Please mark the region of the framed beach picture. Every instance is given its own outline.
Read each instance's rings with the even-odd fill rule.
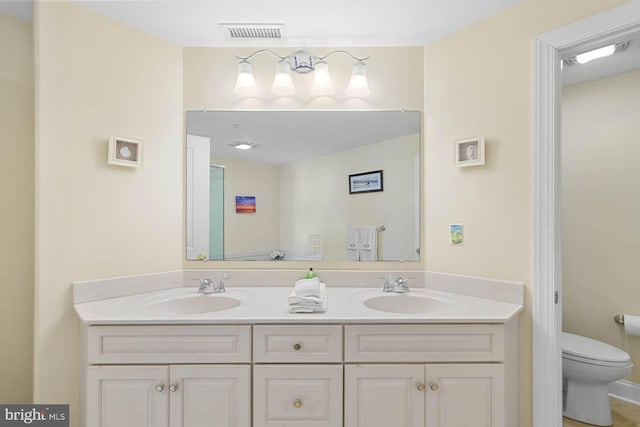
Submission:
[[[363,193],[383,191],[383,170],[377,170],[368,172],[349,175],[349,194],[359,193]]]
[[[256,213],[256,200],[255,196],[236,196],[236,213]]]
[[[455,142],[455,164],[459,167],[476,166],[485,164],[485,145],[484,136],[480,136],[478,137],[461,140]]]
[[[131,167],[142,167],[142,141],[126,138],[111,136],[109,141],[108,158],[108,164]]]
[[[459,246],[463,245],[464,239],[464,229],[463,224],[450,224],[450,244],[453,246]]]

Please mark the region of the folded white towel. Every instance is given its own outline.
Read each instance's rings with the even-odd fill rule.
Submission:
[[[318,283],[318,290],[317,294],[313,295],[300,295],[295,289],[292,293],[288,298],[289,304],[303,303],[318,304],[322,303],[322,301],[326,296],[326,283]]]
[[[294,313],[320,313],[325,312],[327,308],[328,300],[327,292],[323,291],[320,298],[312,297],[300,297],[293,294],[289,297],[289,312]],[[294,301],[292,304],[292,300]]]
[[[320,297],[322,289],[320,279],[317,277],[313,278],[307,279],[301,279],[296,281],[294,287],[294,292],[297,296],[304,297],[310,297],[308,296],[316,297]]]

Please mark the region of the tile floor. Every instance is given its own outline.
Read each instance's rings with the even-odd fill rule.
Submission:
[[[617,399],[611,398],[610,399],[613,421],[613,427],[640,427],[640,407]],[[567,418],[563,418],[563,427],[588,427],[592,425],[579,422]]]

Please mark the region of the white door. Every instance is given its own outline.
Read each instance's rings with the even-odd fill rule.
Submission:
[[[210,138],[187,134],[186,167],[187,172],[186,181],[186,255],[188,260],[197,260],[200,255],[209,256],[209,206],[210,178],[209,174],[210,166]]]
[[[424,383],[424,365],[345,365],[345,427],[424,427],[424,418],[425,390],[419,390],[419,386]]]
[[[87,368],[87,427],[169,427],[169,392],[168,388],[169,368],[165,366],[92,366]]]
[[[505,427],[504,416],[504,364],[460,364],[458,365],[426,365],[426,427]]]
[[[250,427],[251,400],[250,391],[250,365],[238,366],[185,365],[172,365],[170,371],[170,413],[171,427]]]

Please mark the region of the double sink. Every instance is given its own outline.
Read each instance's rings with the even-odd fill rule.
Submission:
[[[424,314],[443,313],[463,303],[462,299],[456,296],[423,289],[418,289],[403,293],[391,293],[368,289],[351,293],[347,298],[354,303],[359,304],[369,309],[387,313]],[[228,289],[226,293],[208,294],[202,294],[195,291],[151,302],[144,307],[153,313],[162,314],[185,315],[212,313],[232,309],[247,303],[256,298],[251,292],[237,289]],[[331,290],[329,290],[329,299],[331,302]]]

